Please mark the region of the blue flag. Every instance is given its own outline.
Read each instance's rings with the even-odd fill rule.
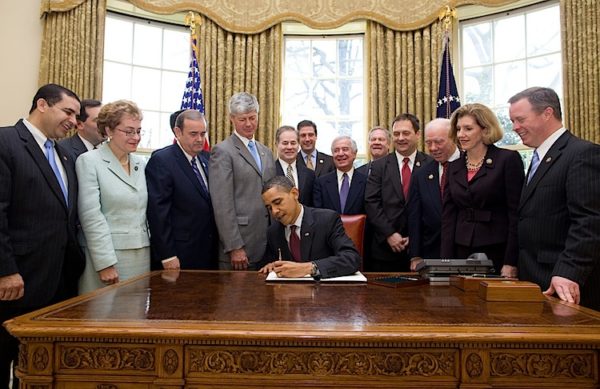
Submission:
[[[444,48],[440,73],[439,88],[437,102],[437,118],[450,118],[451,114],[460,106],[460,100],[457,89],[450,57],[449,48],[449,38],[447,35],[444,40]]]
[[[192,109],[197,110],[204,114],[205,112],[203,97],[202,93],[201,82],[198,64],[196,52],[196,38],[192,39],[191,56],[190,67],[186,83],[186,87],[182,98],[181,109]]]

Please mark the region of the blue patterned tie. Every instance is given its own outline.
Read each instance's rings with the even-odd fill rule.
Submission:
[[[191,165],[194,172],[196,176],[199,181],[202,188],[206,193],[208,193],[208,189],[204,180],[200,172],[196,162],[196,157],[193,157],[191,161]]]
[[[250,140],[248,144],[248,148],[252,155],[255,160],[258,167],[259,171],[262,171],[262,167],[260,158],[254,141],[252,140]]]
[[[341,183],[340,194],[340,199],[341,213],[343,214],[344,212],[347,199],[349,191],[349,181],[347,173],[343,173],[342,184]]]
[[[531,160],[530,170],[528,176],[527,181],[528,185],[534,175],[539,165],[540,161],[539,156],[537,152],[537,150],[536,149],[533,153],[532,162]]]
[[[46,151],[46,157],[56,177],[64,196],[66,204],[68,204],[68,192],[65,183],[62,178],[61,174],[55,159],[54,150],[54,142],[48,138],[44,144]]]

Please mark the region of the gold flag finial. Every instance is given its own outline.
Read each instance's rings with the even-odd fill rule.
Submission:
[[[439,20],[442,21],[445,32],[446,32],[450,31],[452,23],[452,19],[455,19],[457,16],[456,9],[452,8],[448,5],[440,12],[439,16]]]
[[[189,11],[185,18],[184,22],[190,29],[192,35],[195,35],[196,31],[196,27],[200,25],[200,19],[197,14],[191,11]]]

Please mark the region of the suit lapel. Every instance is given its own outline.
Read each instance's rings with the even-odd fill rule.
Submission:
[[[386,157],[387,171],[390,173],[386,175],[385,174],[383,178],[389,177],[391,185],[398,196],[404,198],[403,192],[402,191],[402,187],[399,168],[396,154],[397,153],[393,152]]]
[[[42,151],[27,127],[20,120],[15,126],[23,142],[26,149],[35,163],[40,169],[45,179],[53,192],[65,209],[69,208],[65,202],[64,195],[60,187],[57,179],[43,151]],[[69,170],[65,166],[65,171]],[[70,188],[73,185],[69,185]]]
[[[436,213],[441,215],[441,195],[439,179],[439,162],[432,162],[429,167],[425,177],[426,183],[427,196],[432,200],[427,203],[433,204],[434,209]]]
[[[312,244],[314,233],[315,226],[312,212],[310,208],[304,207],[304,213],[301,228],[301,258],[306,259],[311,258]]]
[[[233,134],[229,137],[232,139],[233,144],[237,149],[240,155],[247,163],[251,165],[258,174],[262,176],[262,174],[257,165],[256,162],[248,149],[242,141],[237,135]],[[257,151],[262,162],[264,166],[264,160],[261,154],[265,154],[259,149],[258,143],[254,142],[257,148]]]
[[[346,208],[351,209],[356,202],[359,201],[365,202],[363,197],[362,201],[359,197],[361,187],[364,188],[366,179],[365,176],[358,172],[357,172],[355,168],[350,186],[348,195],[346,203]]]
[[[134,156],[130,155],[130,175],[127,174],[107,143],[98,149],[102,160],[106,163],[107,169],[113,173],[118,178],[133,189],[137,191],[137,188],[135,184],[141,173],[140,171],[139,160],[135,159]]]
[[[74,205],[77,200],[77,186],[76,175],[73,168],[74,164],[74,161],[71,161],[71,154],[68,153],[68,151],[64,150],[61,145],[57,143],[56,146],[57,152],[62,163],[67,176],[68,198],[68,207],[70,211],[72,210]]]
[[[465,157],[463,152],[461,155],[457,160],[453,162],[449,165],[448,174],[452,176],[452,181],[463,188],[468,188],[467,176],[467,172],[465,162]]]
[[[343,213],[344,210],[341,209],[340,197],[339,192],[337,180],[337,170],[332,173],[328,173],[325,184],[325,188],[327,192],[327,195],[331,198],[334,205],[338,213]]]

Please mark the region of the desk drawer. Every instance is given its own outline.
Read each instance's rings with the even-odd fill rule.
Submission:
[[[92,382],[57,382],[55,388],[58,389],[150,389],[151,385],[143,383],[136,383],[126,382],[114,383]]]

